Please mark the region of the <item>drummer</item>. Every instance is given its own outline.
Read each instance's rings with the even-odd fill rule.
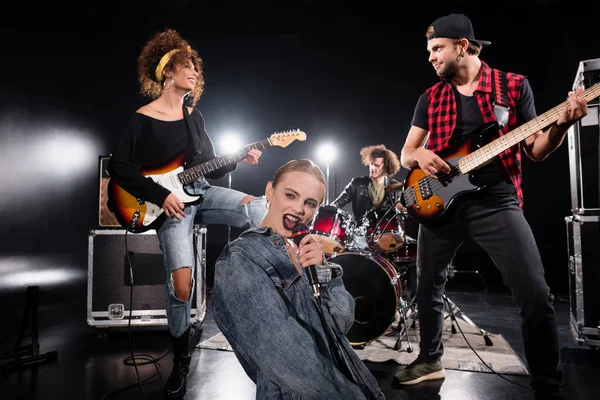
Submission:
[[[363,147],[360,152],[362,164],[369,167],[369,176],[356,177],[351,180],[342,193],[330,204],[337,207],[342,207],[351,202],[353,215],[357,224],[361,223],[367,212],[373,209],[388,209],[394,206],[402,213],[406,211],[398,200],[401,192],[402,183],[392,178],[400,169],[400,163],[397,154],[380,144]]]

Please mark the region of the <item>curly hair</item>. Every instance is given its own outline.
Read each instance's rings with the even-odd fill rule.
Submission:
[[[381,145],[374,145],[365,147],[361,149],[360,153],[362,162],[364,166],[369,166],[373,159],[381,157],[384,159],[384,165],[385,171],[387,176],[392,176],[396,174],[400,169],[400,163],[398,158],[396,154],[392,151],[386,148],[385,145],[379,144]]]
[[[202,60],[196,51],[190,48],[188,42],[176,31],[172,29],[167,29],[156,34],[149,40],[145,43],[137,60],[138,74],[138,79],[140,86],[140,93],[145,96],[155,99],[159,97],[163,90],[164,78],[162,82],[157,82],[155,74],[158,63],[165,54],[172,50],[177,49],[182,50],[173,54],[171,58],[164,68],[164,71],[174,72],[177,66],[181,66],[191,61],[195,67],[198,74],[195,87],[190,94],[189,101],[192,106],[196,104],[200,97],[204,88],[203,65]]]

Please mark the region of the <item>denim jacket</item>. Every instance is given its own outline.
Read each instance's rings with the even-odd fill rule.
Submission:
[[[262,227],[247,230],[225,248],[216,262],[212,304],[216,323],[229,342],[246,373],[257,384],[256,399],[326,399],[330,400],[385,399],[373,376],[351,347],[345,335],[354,321],[354,298],[343,286],[341,266],[332,263],[316,267],[321,290],[322,306],[329,331],[334,338],[335,345],[355,383],[351,382],[340,370],[332,360],[329,341],[319,316],[317,305],[305,273],[301,275],[287,255],[283,239],[269,228]]]

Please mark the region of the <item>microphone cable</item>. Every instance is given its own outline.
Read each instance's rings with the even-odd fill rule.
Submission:
[[[136,356],[133,351],[133,347],[131,337],[131,325],[133,306],[133,288],[134,284],[133,273],[133,263],[131,259],[131,254],[128,249],[128,233],[135,225],[139,219],[140,215],[140,211],[136,210],[128,227],[125,231],[124,239],[125,247],[125,252],[129,268],[130,282],[129,305],[129,316],[127,332],[128,336],[128,341],[130,356],[126,357],[123,361],[125,365],[134,367],[136,372],[137,382],[106,393],[100,400],[104,400],[110,397],[135,387],[139,387],[145,400],[148,400],[143,387],[144,384],[160,382],[162,378],[159,361],[165,357],[169,353],[170,349],[165,350],[157,359],[147,354],[140,354]],[[148,365],[154,364],[155,371],[152,375],[142,380],[140,377],[138,366]],[[153,378],[158,377],[158,379]]]
[[[388,213],[392,210],[394,210],[394,213],[397,214],[395,207],[400,201],[399,199],[398,201],[394,202],[392,206],[388,209],[386,211],[381,217],[377,220],[372,232],[370,235],[370,241],[376,242],[374,238],[378,231],[379,240],[378,238],[377,243],[383,236],[383,235],[388,227],[391,223],[392,222],[392,218],[386,221],[386,223],[383,229],[379,230],[379,226],[384,220]]]
[[[523,385],[519,383],[507,378],[501,374],[492,369],[492,367],[487,364],[478,353],[472,346],[467,339],[455,316],[454,312],[450,303],[446,295],[444,293],[443,300],[447,306],[450,311],[451,316],[454,321],[456,321],[456,324],[463,338],[468,346],[487,369],[489,369],[492,373],[508,382],[530,391],[534,391],[531,387]]]

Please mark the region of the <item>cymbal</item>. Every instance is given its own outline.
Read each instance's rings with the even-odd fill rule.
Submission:
[[[402,191],[403,189],[403,182],[399,182],[397,183],[393,183],[389,185],[384,189],[389,192]]]

